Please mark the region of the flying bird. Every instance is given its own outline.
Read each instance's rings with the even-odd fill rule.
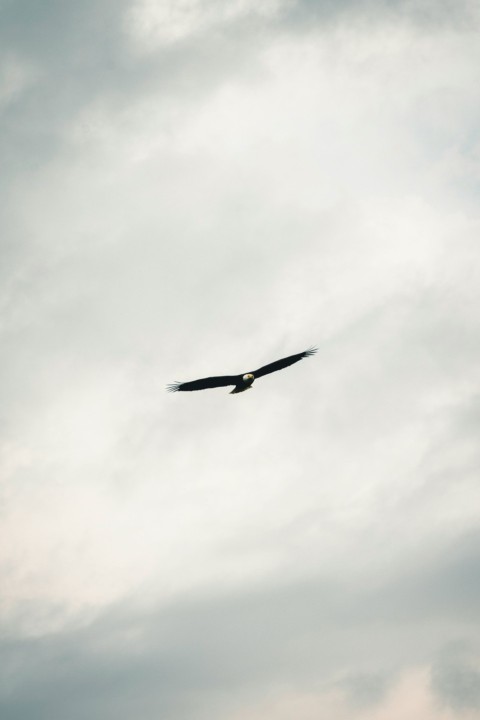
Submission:
[[[253,371],[238,375],[230,375],[209,377],[187,382],[176,382],[167,386],[168,391],[172,392],[181,391],[192,391],[201,390],[218,387],[224,387],[234,385],[234,389],[229,394],[236,394],[242,392],[250,388],[255,380],[263,376],[280,370],[316,353],[318,348],[312,347],[306,351],[280,359]]]

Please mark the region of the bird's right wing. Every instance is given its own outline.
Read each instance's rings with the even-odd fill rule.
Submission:
[[[239,376],[216,376],[214,377],[205,378],[183,383],[177,382],[171,384],[167,386],[168,391],[172,392],[181,391],[192,391],[235,385],[239,382]]]

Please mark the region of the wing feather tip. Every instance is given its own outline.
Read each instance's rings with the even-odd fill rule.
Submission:
[[[177,381],[176,382],[168,384],[166,387],[166,388],[168,392],[176,392],[180,390],[181,383]]]

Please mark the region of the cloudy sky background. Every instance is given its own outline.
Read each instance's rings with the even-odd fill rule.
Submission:
[[[480,16],[476,2],[271,0],[86,0],[82,2],[5,0],[0,3],[1,366],[0,713],[5,720],[129,720],[133,717],[185,720],[406,720],[467,720],[480,718],[480,524],[479,519],[480,195]],[[318,355],[257,383],[251,392],[230,397],[226,389],[196,394],[166,394],[167,382],[246,371],[314,344]]]

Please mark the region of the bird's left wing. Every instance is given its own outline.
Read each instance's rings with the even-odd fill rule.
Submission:
[[[216,376],[196,380],[184,383],[178,382],[173,383],[167,386],[168,391],[172,392],[181,391],[193,391],[213,388],[218,387],[223,387],[237,384],[239,380],[239,376]]]
[[[318,348],[312,347],[305,351],[273,362],[258,369],[259,370],[252,371],[255,378],[258,378],[273,372],[280,370],[316,353]]]

